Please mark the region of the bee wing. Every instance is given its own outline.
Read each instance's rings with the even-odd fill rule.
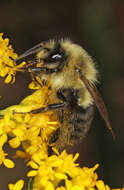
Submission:
[[[107,109],[105,104],[102,98],[95,85],[92,84],[82,73],[79,69],[76,69],[79,74],[80,79],[83,81],[87,89],[91,95],[94,101],[94,102],[100,113],[100,114],[104,120],[108,129],[111,131],[113,137],[115,138],[115,135],[113,131],[110,123]]]

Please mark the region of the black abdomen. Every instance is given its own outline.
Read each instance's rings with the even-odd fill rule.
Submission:
[[[84,109],[80,107],[79,107],[74,110],[73,108],[73,112],[70,112],[69,117],[69,121],[68,119],[69,125],[68,125],[70,132],[70,139],[71,141],[78,140],[82,139],[86,134],[89,129],[93,118],[94,110],[94,106],[92,105],[91,104],[88,108]]]
[[[93,118],[94,112],[94,105],[91,105],[85,109],[82,107],[78,105],[78,91],[70,88],[68,89],[64,89],[58,92],[60,93],[56,94],[58,95],[59,99],[63,99],[63,101],[66,101],[67,105],[63,108],[59,110],[58,111],[58,115],[60,122],[60,127],[55,131],[50,140],[50,143],[55,143],[55,146],[59,149],[61,149],[67,145],[70,145],[82,139],[86,134],[89,129]]]

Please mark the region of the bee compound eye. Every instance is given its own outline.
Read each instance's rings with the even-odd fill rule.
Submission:
[[[57,60],[58,60],[62,58],[62,55],[58,54],[55,54],[51,56],[52,59]]]

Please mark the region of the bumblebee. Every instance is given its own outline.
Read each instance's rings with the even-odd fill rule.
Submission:
[[[30,55],[34,57],[29,61],[27,65],[23,70],[31,73],[35,76],[39,76],[44,85],[51,84],[51,87],[55,89],[56,95],[55,102],[46,106],[45,108],[41,108],[37,110],[33,110],[32,113],[44,112],[51,110],[57,110],[58,117],[61,126],[55,131],[50,138],[50,143],[54,143],[57,148],[61,149],[66,146],[72,144],[78,140],[83,139],[90,127],[93,119],[95,106],[97,107],[106,124],[107,128],[111,131],[114,136],[110,123],[106,107],[95,85],[97,81],[97,73],[98,73],[93,60],[83,48],[69,40],[59,39],[61,40],[52,40],[38,44],[21,55],[14,61],[17,61],[23,59],[29,59]]]

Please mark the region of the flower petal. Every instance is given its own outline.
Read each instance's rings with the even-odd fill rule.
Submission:
[[[14,190],[21,190],[23,188],[24,184],[24,180],[20,179],[22,180],[17,181],[15,185]]]
[[[4,161],[3,161],[5,166],[8,168],[13,168],[15,165],[13,161],[9,159],[4,159]]]
[[[32,170],[28,172],[27,175],[29,177],[33,177],[37,175],[37,171],[36,170]]]
[[[11,138],[13,139],[9,140],[9,144],[12,148],[16,148],[20,146],[21,143],[18,137],[14,137],[16,138]]]

